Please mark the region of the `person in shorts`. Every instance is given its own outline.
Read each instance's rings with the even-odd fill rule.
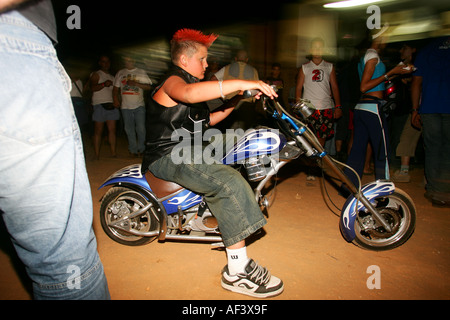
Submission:
[[[303,64],[298,75],[296,87],[296,101],[302,98],[310,100],[312,104],[316,107],[316,111],[311,116],[310,124],[314,130],[318,139],[323,147],[327,138],[331,138],[334,134],[334,120],[340,118],[342,114],[339,91],[335,69],[332,63],[325,61],[323,57],[324,41],[320,38],[316,38],[311,41],[311,60],[307,63]]]
[[[100,69],[92,74],[90,78],[90,83],[92,94],[92,98],[93,112],[92,119],[94,123],[94,133],[93,140],[96,160],[99,160],[100,149],[104,125],[106,124],[108,131],[108,140],[110,147],[111,156],[116,158],[116,124],[120,117],[119,109],[114,107],[112,94],[113,86],[114,76],[109,73],[110,66],[111,64],[108,56],[101,56],[98,63],[99,63]]]
[[[218,222],[227,255],[228,262],[222,271],[222,287],[228,290],[256,297],[265,298],[280,294],[284,287],[283,282],[278,278],[269,274],[268,270],[247,257],[245,239],[265,225],[266,221],[255,198],[251,187],[238,171],[231,167],[217,162],[208,164],[202,156],[203,152],[190,152],[186,160],[176,164],[172,157],[172,152],[180,141],[172,140],[173,134],[180,134],[190,136],[195,144],[195,136],[226,118],[233,110],[239,100],[228,107],[220,107],[211,113],[205,101],[223,97],[233,92],[256,89],[271,97],[278,96],[268,84],[258,80],[244,80],[202,81],[207,67],[208,48],[218,36],[206,35],[197,30],[183,29],[176,32],[171,42],[171,53],[174,66],[160,82],[151,95],[146,120],[146,146],[142,166],[143,173],[149,171],[158,178],[178,183],[188,189],[203,195],[206,203]]]
[[[303,64],[298,74],[296,89],[296,100],[305,99],[310,100],[316,109],[309,119],[309,124],[315,133],[321,145],[324,146],[327,139],[331,139],[335,133],[334,128],[335,119],[341,118],[342,114],[339,91],[335,68],[332,63],[328,62],[323,59],[324,42],[321,38],[314,38],[311,42],[311,60],[307,63]],[[315,180],[315,175],[313,175],[310,167],[307,176],[307,181]]]

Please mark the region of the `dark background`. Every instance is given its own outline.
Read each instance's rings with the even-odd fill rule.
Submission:
[[[169,40],[175,31],[182,28],[193,28],[201,30],[207,33],[209,28],[235,23],[261,22],[270,19],[278,19],[281,4],[290,2],[286,0],[269,2],[245,1],[219,1],[215,0],[211,1],[137,1],[75,0],[52,0],[58,28],[58,42],[57,49],[60,59],[64,59],[70,56],[93,54],[98,54],[113,47],[128,45],[163,37]],[[81,29],[68,29],[65,22],[72,15],[66,12],[69,5],[79,5],[81,12]]]

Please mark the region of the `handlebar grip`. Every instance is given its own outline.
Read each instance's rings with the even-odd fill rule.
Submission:
[[[258,94],[260,91],[256,89],[251,89],[253,90],[245,90],[243,93],[243,98],[246,99],[254,96]]]
[[[260,90],[254,89],[250,90],[245,90],[243,93],[243,97],[244,99],[252,97],[260,93]],[[271,86],[276,93],[278,91],[275,85],[271,85]]]

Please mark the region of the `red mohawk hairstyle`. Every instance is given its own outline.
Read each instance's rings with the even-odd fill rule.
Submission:
[[[176,32],[173,37],[171,41],[171,52],[172,62],[177,65],[179,57],[183,54],[186,54],[191,57],[198,49],[198,45],[203,45],[208,49],[217,38],[219,36],[214,34],[206,35],[199,31],[191,29],[181,29]]]
[[[206,35],[204,34],[200,31],[192,29],[179,29],[174,35],[172,39],[173,42],[191,41],[199,43],[209,48],[212,44],[218,37],[219,36],[214,34]]]

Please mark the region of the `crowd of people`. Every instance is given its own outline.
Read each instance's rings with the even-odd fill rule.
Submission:
[[[73,102],[76,107],[76,114],[79,125],[82,130],[89,132],[90,118],[92,119],[93,127],[92,139],[96,160],[100,158],[100,148],[102,143],[104,126],[106,125],[108,131],[107,136],[111,156],[116,158],[116,140],[117,122],[122,117],[124,130],[127,137],[129,154],[135,157],[141,157],[145,147],[145,119],[146,107],[144,97],[144,92],[150,90],[152,83],[145,70],[136,67],[134,59],[130,57],[123,57],[124,68],[118,71],[114,76],[110,73],[111,59],[108,55],[100,55],[98,62],[100,69],[91,73],[84,86],[80,79],[72,79],[72,89],[71,94]]]
[[[204,196],[205,201],[218,221],[227,255],[227,264],[222,271],[221,286],[227,290],[262,298],[278,295],[283,292],[284,282],[247,256],[246,238],[267,223],[249,185],[237,171],[227,166],[199,163],[196,154],[191,154],[191,163],[174,164],[169,154],[175,143],[170,135],[177,129],[190,130],[198,123],[205,129],[237,114],[231,123],[235,127],[247,129],[254,117],[254,100],[244,101],[237,92],[255,89],[271,98],[283,95],[284,84],[281,75],[281,64],[273,63],[271,75],[262,81],[256,69],[248,64],[247,52],[240,50],[233,62],[208,77],[211,81],[204,81],[207,65],[208,49],[218,36],[184,28],[175,33],[171,42],[171,55],[173,66],[155,86],[145,71],[136,67],[131,57],[123,57],[124,66],[114,77],[110,72],[111,60],[106,56],[99,57],[99,70],[93,71],[85,85],[76,80],[72,82],[73,104],[68,93],[72,83],[58,60],[53,44],[57,40],[51,2],[44,0],[23,5],[13,10],[9,7],[0,7],[0,38],[4,40],[0,52],[0,77],[10,86],[2,92],[0,126],[0,212],[17,252],[33,282],[34,297],[38,299],[110,299],[109,289],[97,249],[92,223],[92,200],[83,152],[80,130],[93,120],[93,140],[95,154],[98,159],[105,122],[107,127],[111,156],[116,156],[116,132],[118,119],[122,116],[130,155],[143,158],[142,171],[180,184]],[[341,157],[348,129],[353,133],[348,140],[347,164],[361,177],[371,157],[376,179],[389,179],[389,143],[385,96],[386,82],[397,80],[405,92],[402,103],[407,116],[397,149],[402,162],[399,171],[393,177],[399,181],[408,181],[409,161],[413,157],[420,131],[423,136],[425,156],[426,197],[435,205],[444,207],[450,204],[450,89],[448,76],[450,69],[450,37],[436,38],[413,58],[415,47],[407,43],[401,50],[403,64],[396,65],[388,71],[381,58],[386,43],[384,30],[377,31],[355,68],[349,68],[341,80],[351,78],[357,72],[357,90],[361,93],[355,102],[348,91],[339,90],[339,74],[334,65],[322,59],[324,40],[314,39],[311,44],[311,60],[299,69],[293,104],[303,97],[309,99],[318,107],[309,122],[323,146],[341,129],[335,144]],[[86,114],[82,103],[83,87],[91,92],[88,103],[93,111]],[[345,171],[357,186],[359,179],[350,171]],[[212,109],[205,102],[215,100],[219,105]],[[151,90],[147,103],[143,92]],[[349,83],[345,82],[343,88],[349,88]]]
[[[354,119],[355,109],[361,97],[362,68],[358,71],[359,58],[338,66],[324,59],[325,42],[320,37],[310,41],[309,60],[298,69],[295,87],[285,95],[281,64],[274,62],[271,67],[270,74],[262,78],[264,82],[274,86],[278,94],[278,101],[285,106],[292,106],[302,98],[310,100],[317,109],[309,120],[310,127],[317,133],[317,138],[326,151],[338,160],[346,163],[354,142],[355,123],[359,132],[350,165],[361,174],[370,175],[375,174],[375,178],[388,178],[401,183],[410,181],[410,160],[415,158],[419,140],[422,136],[421,126],[412,124],[411,110],[412,102],[411,96],[412,70],[407,70],[400,66],[396,67],[391,76],[380,78],[378,99],[384,103],[386,96],[385,82],[393,84],[396,97],[394,103],[396,108],[388,113],[380,112],[380,122],[378,129],[372,131],[375,125],[359,120],[360,111],[356,111],[357,120]],[[123,57],[124,68],[118,71],[115,76],[110,73],[111,61],[109,56],[103,55],[98,60],[99,70],[92,72],[84,85],[79,79],[72,80],[72,98],[80,128],[85,132],[89,121],[93,129],[91,133],[96,159],[99,159],[105,123],[107,128],[107,138],[111,156],[116,157],[116,134],[118,120],[127,136],[129,155],[141,158],[145,148],[145,113],[148,100],[146,94],[152,89],[152,82],[145,70],[135,67],[135,61],[130,57]],[[233,79],[252,80],[260,80],[259,71],[249,63],[248,53],[242,49],[237,51],[233,62],[222,67],[213,57],[207,68],[204,81]],[[242,99],[230,115],[217,126],[221,129],[232,128],[249,129],[266,121],[258,111],[258,105],[254,98]],[[414,42],[404,42],[393,59],[412,66],[418,49]],[[375,52],[383,52],[385,38],[381,37],[375,42],[379,48],[369,50],[378,62],[383,63],[380,57],[375,57]],[[213,110],[221,105],[221,98],[208,101],[209,109]],[[307,171],[307,180],[316,180],[314,164]],[[367,132],[368,136],[361,141],[360,124],[368,128]],[[389,176],[389,164],[396,166],[400,160],[399,169]],[[238,93],[234,92],[224,98],[228,101]],[[358,155],[358,165],[353,160],[356,151]],[[87,105],[81,101],[88,95]],[[366,90],[365,95],[370,97],[370,90]],[[372,137],[379,132],[382,136]],[[423,159],[415,159],[419,164]],[[383,145],[383,150],[378,150]]]
[[[255,98],[241,99],[238,89],[246,83],[257,87],[264,83],[276,88],[279,101],[286,106],[283,95],[284,84],[279,63],[273,63],[270,74],[261,81],[257,69],[249,64],[249,57],[245,50],[238,50],[233,62],[221,68],[216,62],[207,70],[207,48],[212,44],[202,42],[205,35],[196,35],[194,30],[179,30],[182,40],[172,40],[172,55],[179,49],[178,56],[172,56],[174,67],[156,86],[149,99],[147,109],[147,148],[144,154],[142,170],[171,181],[175,181],[205,195],[205,200],[219,221],[227,250],[228,264],[223,270],[222,285],[226,289],[256,296],[269,296],[281,293],[283,285],[281,280],[268,274],[266,270],[247,257],[245,241],[242,237],[228,239],[229,218],[224,210],[225,204],[216,201],[228,190],[227,197],[245,205],[245,211],[235,216],[253,220],[248,230],[239,230],[240,234],[249,234],[265,223],[258,210],[247,201],[251,197],[242,180],[220,166],[212,170],[210,166],[171,165],[169,152],[175,142],[169,142],[171,133],[178,123],[183,128],[191,128],[192,124],[186,119],[182,119],[182,109],[187,107],[189,118],[204,123],[203,128],[221,123],[222,128],[247,129],[258,124]],[[396,64],[388,70],[381,57],[386,46],[386,28],[370,35],[369,45],[360,58],[340,70],[332,63],[323,59],[325,43],[321,38],[315,38],[311,41],[309,61],[299,68],[294,91],[295,96],[288,100],[291,106],[302,99],[309,99],[317,109],[307,121],[320,143],[333,155],[353,169],[345,168],[344,172],[357,187],[363,174],[372,174],[377,179],[392,179],[397,182],[409,182],[409,163],[415,152],[421,133],[422,122],[413,121],[419,105],[413,98],[419,96],[412,85],[417,79],[414,57],[417,49],[413,43],[404,43],[399,50]],[[427,180],[426,195],[434,205],[446,206],[448,191],[438,191],[432,175],[425,169]],[[397,138],[396,155],[401,158],[401,167],[390,177],[390,168],[393,139],[389,137],[391,123],[401,124],[401,136]],[[251,284],[254,272],[268,275],[263,279],[267,284],[258,283],[261,295],[241,289],[238,284],[244,281]],[[189,42],[195,60],[182,60],[184,47],[177,42]],[[217,181],[223,175],[234,187],[234,193],[224,185],[211,184],[213,175]],[[207,95],[198,90],[196,97],[185,97],[193,91],[185,88],[198,86],[201,82]],[[395,98],[391,102],[386,89],[395,83]],[[191,106],[192,100],[206,104],[202,112]],[[236,80],[245,80],[232,90],[225,85]],[[343,184],[340,191],[341,195],[347,195],[348,191]],[[315,176],[307,172],[307,180],[315,180]],[[229,232],[238,232],[234,223]],[[425,165],[432,160],[426,155]],[[441,167],[440,173],[445,175],[446,169]],[[203,172],[204,180],[199,177],[198,172]],[[213,90],[219,82],[219,90]],[[438,187],[446,184],[437,182]],[[169,115],[167,109],[174,110]],[[441,147],[445,148],[443,138]],[[115,107],[121,106],[115,101]],[[235,213],[241,212],[237,207]]]

